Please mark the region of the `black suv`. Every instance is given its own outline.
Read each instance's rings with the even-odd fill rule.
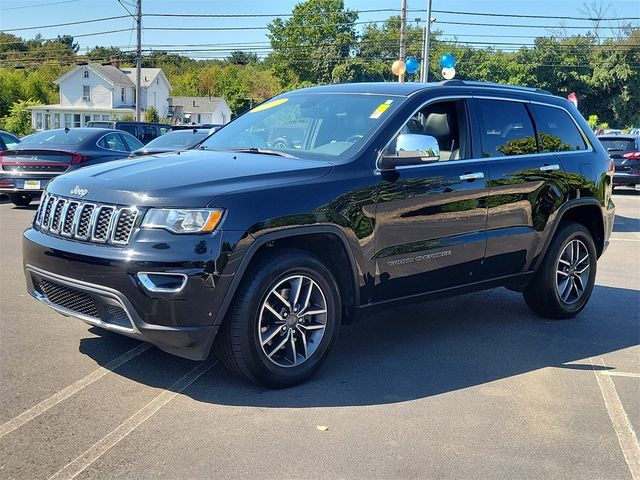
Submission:
[[[144,122],[126,121],[115,120],[113,121],[92,121],[87,123],[87,127],[94,128],[107,128],[121,130],[129,133],[145,144],[162,135],[163,135],[171,130],[171,126],[164,124]]]
[[[328,353],[341,325],[378,307],[502,286],[522,292],[529,307],[544,318],[572,318],[585,307],[593,290],[597,261],[607,246],[615,215],[611,199],[613,167],[607,153],[571,102],[539,90],[451,80],[440,84],[386,83],[322,86],[283,94],[249,111],[206,140],[200,149],[107,164],[63,175],[50,182],[32,226],[25,231],[23,253],[28,290],[33,296],[63,314],[109,330],[151,342],[166,351],[191,359],[205,359],[214,344],[227,367],[251,380],[275,387],[294,385],[313,373]],[[276,147],[270,140],[271,130],[288,126],[302,135],[294,145]]]

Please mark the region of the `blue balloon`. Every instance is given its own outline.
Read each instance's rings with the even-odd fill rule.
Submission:
[[[417,72],[419,68],[420,64],[416,58],[414,57],[408,57],[405,62],[406,68],[406,72],[409,74],[413,74]]]
[[[442,68],[454,68],[456,64],[456,60],[454,56],[451,54],[447,53],[447,54],[442,55],[440,59],[440,64]]]

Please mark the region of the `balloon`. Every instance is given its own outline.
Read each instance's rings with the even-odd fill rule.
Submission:
[[[416,58],[414,57],[409,57],[405,62],[406,68],[406,72],[409,74],[414,74],[419,68],[420,64]]]
[[[399,76],[403,75],[406,71],[406,67],[405,63],[401,60],[397,60],[393,62],[391,69],[394,75]]]
[[[451,67],[452,68],[443,68],[442,71],[442,75],[444,79],[449,80],[454,78],[456,73],[455,68]]]
[[[446,53],[448,54],[443,54],[440,59],[440,64],[442,68],[454,68],[456,64],[456,60],[454,56],[452,54]]]

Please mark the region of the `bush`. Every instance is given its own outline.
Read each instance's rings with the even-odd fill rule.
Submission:
[[[6,116],[0,119],[0,128],[20,136],[28,135],[34,132],[31,121],[31,111],[27,108],[30,106],[42,105],[39,101],[27,100],[20,100],[13,103],[9,109],[9,114]]]
[[[155,107],[152,106],[147,109],[144,114],[144,121],[147,122],[158,123],[160,118],[158,112]]]

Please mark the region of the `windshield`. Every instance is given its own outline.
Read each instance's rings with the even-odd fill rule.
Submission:
[[[298,93],[289,95],[285,94],[260,105],[227,125],[202,144],[201,148],[220,150],[249,149],[280,150],[298,158],[325,159],[329,157],[337,157],[365,142],[379,125],[400,104],[402,99],[380,95],[358,94],[339,94]]]
[[[145,148],[162,148],[167,147],[179,149],[183,149],[191,147],[195,145],[209,135],[209,130],[197,130],[194,134],[194,130],[182,130],[164,134],[148,143]]]
[[[68,130],[61,129],[59,130],[50,130],[37,133],[23,139],[20,145],[21,147],[25,145],[34,146],[65,145],[78,145],[94,132],[83,130],[68,129]]]

